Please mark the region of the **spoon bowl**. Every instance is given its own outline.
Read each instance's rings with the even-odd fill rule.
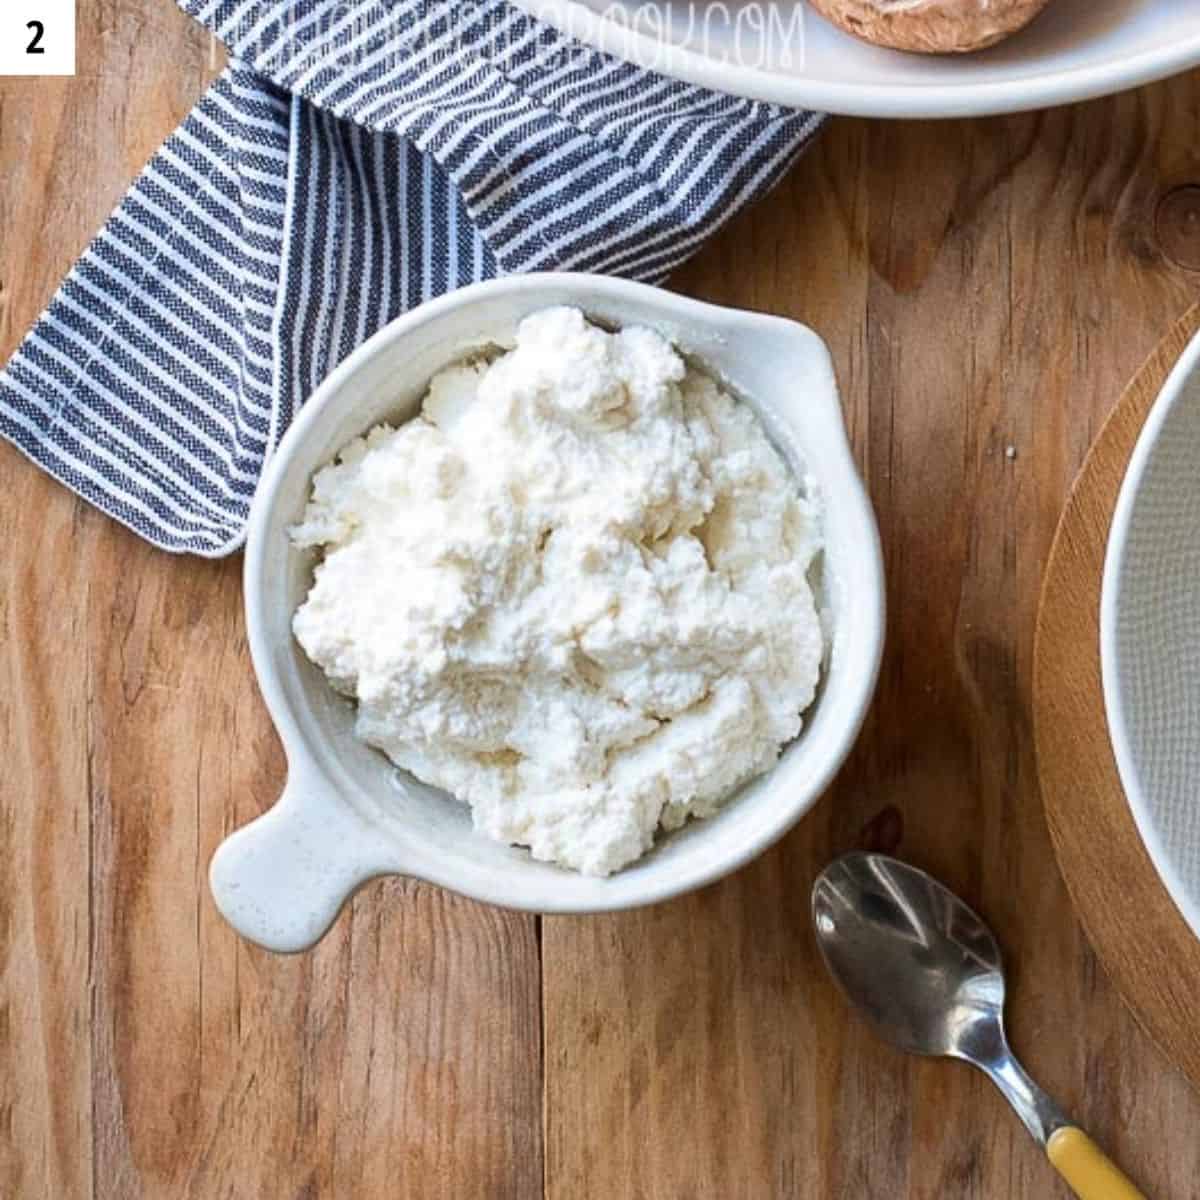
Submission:
[[[923,872],[880,855],[852,854],[835,861],[818,879],[813,896],[813,913],[822,955],[837,984],[886,1041],[909,1053],[974,1060],[978,1055],[984,1026],[994,1024],[1002,1028],[1005,987],[1000,949],[988,926],[949,890]]]

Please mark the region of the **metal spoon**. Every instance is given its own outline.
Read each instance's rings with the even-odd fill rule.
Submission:
[[[813,917],[820,951],[838,986],[885,1040],[910,1053],[961,1059],[979,1068],[997,1085],[1064,1179],[1082,1200],[1146,1200],[1127,1178],[1028,1076],[1007,1045],[1003,1022],[1005,984],[999,947],[988,926],[959,898],[923,871],[880,854],[853,853],[836,860],[818,878],[813,889]]]

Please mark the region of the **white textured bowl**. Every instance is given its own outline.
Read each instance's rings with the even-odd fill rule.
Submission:
[[[884,591],[877,527],[848,446],[831,364],[823,342],[806,327],[777,318],[717,308],[643,285],[587,275],[549,274],[513,277],[466,288],[421,307],[382,330],[335,371],[305,406],[272,458],[254,501],[245,560],[245,600],[250,649],[263,694],[286,750],[290,777],[276,807],[225,840],[211,864],[211,885],[218,907],[240,933],[274,950],[300,950],[319,939],[351,891],[370,877],[391,873],[419,877],[472,897],[514,908],[548,912],[594,912],[646,904],[698,887],[740,866],[776,840],[818,800],[851,747],[873,693],[884,635]],[[755,403],[778,445],[814,475],[825,505],[823,592],[834,622],[831,660],[806,727],[772,772],[747,786],[721,813],[666,837],[640,862],[607,879],[581,877],[474,833],[466,806],[401,772],[353,736],[352,705],[335,694],[290,636],[291,616],[308,590],[312,562],[289,545],[287,529],[303,512],[312,474],[353,438],[383,419],[411,416],[434,372],[476,347],[508,340],[522,316],[551,304],[573,304],[604,323],[652,325]]]
[[[1200,64],[1200,13],[1195,0],[1056,0],[1028,27],[996,47],[975,54],[946,56],[908,54],[868,45],[835,28],[798,0],[539,0],[515,0],[518,4],[586,44],[660,72],[721,91],[790,106],[840,114],[886,117],[961,117],[1029,110],[1083,100],[1139,86]]]
[[[1185,351],[1150,413],[1131,459],[1114,514],[1104,572],[1101,612],[1101,653],[1105,700],[1114,751],[1125,793],[1146,848],[1164,884],[1196,935],[1200,938],[1200,336]]]

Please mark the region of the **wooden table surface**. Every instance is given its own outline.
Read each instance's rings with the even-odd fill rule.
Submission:
[[[812,877],[833,854],[866,841],[932,868],[989,916],[1009,952],[1013,1041],[1032,1069],[1155,1197],[1200,1197],[1200,1100],[1138,1029],[1089,952],[1054,864],[1035,781],[1030,715],[1032,639],[1040,573],[1070,481],[1119,388],[1198,291],[1199,271],[1200,74],[1129,95],[1041,115],[935,125],[838,120],[772,196],[736,221],[672,282],[689,295],[796,316],[823,332],[837,360],[854,447],[877,506],[888,565],[890,639],[877,700],[858,748],[831,794],[782,845],[728,881],[649,911],[593,919],[539,919],[492,910],[401,879],[366,888],[314,954],[282,959],[240,943],[213,910],[204,875],[217,840],[275,798],[283,758],[253,682],[242,625],[238,562],[181,561],[151,550],[0,445],[0,889],[0,1196],[65,1198],[580,1197],[1012,1197],[1065,1195],[996,1093],[966,1067],[901,1059],[852,1021],[817,963],[806,911]],[[78,78],[0,82],[0,354],[7,355],[138,168],[192,103],[216,61],[205,37],[163,0],[80,0]]]

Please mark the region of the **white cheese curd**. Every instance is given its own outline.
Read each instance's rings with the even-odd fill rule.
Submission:
[[[604,876],[635,860],[652,845],[656,832],[714,813],[738,785],[770,768],[813,699],[823,655],[823,635],[807,573],[821,545],[817,507],[768,439],[755,413],[685,361],[666,340],[644,327],[606,333],[571,308],[552,308],[523,320],[513,349],[491,361],[450,366],[432,379],[419,416],[397,428],[377,426],[316,474],[303,520],[291,531],[295,545],[324,549],[310,593],[293,618],[295,637],[336,688],[357,700],[357,734],[417,777],[470,804],[477,830],[569,868]]]

